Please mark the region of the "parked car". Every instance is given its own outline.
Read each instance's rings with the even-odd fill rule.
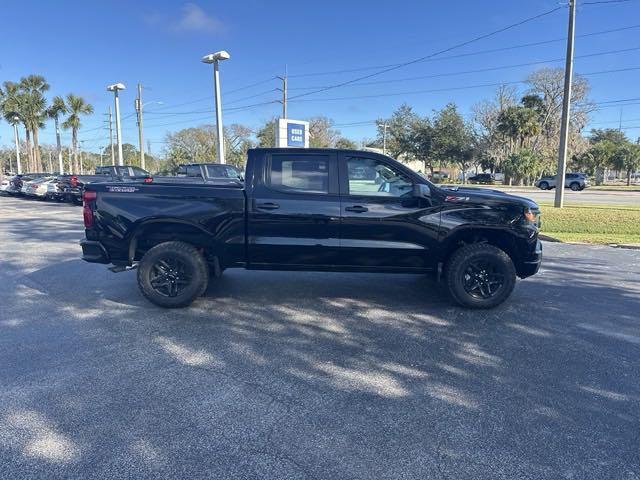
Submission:
[[[215,163],[193,163],[180,165],[178,168],[177,176],[182,176],[209,179],[223,179],[242,180],[243,178],[242,173],[235,167],[231,165]]]
[[[493,184],[495,180],[494,175],[489,173],[480,173],[475,175],[468,178],[469,183],[478,184]]]
[[[535,201],[481,188],[440,188],[395,160],[374,152],[326,149],[250,149],[244,182],[183,182],[172,180],[127,183],[109,182],[88,184],[85,189],[83,213],[86,237],[81,241],[82,257],[86,262],[112,264],[113,272],[138,267],[138,285],[143,295],[157,306],[183,308],[205,292],[210,279],[219,276],[225,268],[415,273],[442,272],[452,297],[462,306],[486,309],[500,304],[511,294],[517,277],[525,278],[538,272],[543,250],[538,238],[539,209]]]
[[[569,188],[574,191],[579,191],[583,190],[589,186],[589,182],[585,173],[567,173],[565,176],[565,188]],[[545,176],[536,181],[535,186],[543,190],[551,189],[556,187],[556,176]]]
[[[432,175],[430,175],[430,180],[438,182],[449,179],[450,175],[446,172],[440,171],[434,171]]]
[[[58,176],[58,184],[59,196],[64,200],[70,203],[82,204],[82,193],[85,186],[91,183],[114,181],[125,181],[123,182],[143,180],[151,181],[151,177],[150,173],[136,166],[101,166],[97,167],[94,175],[82,175],[70,174]]]
[[[8,188],[6,189],[6,193],[16,196],[25,194],[23,189],[25,184],[26,183],[42,177],[49,174],[43,173],[26,173],[24,174],[18,174],[12,177],[10,180]]]
[[[25,194],[29,196],[45,200],[60,200],[61,196],[58,185],[58,181],[57,177],[51,176],[37,179],[27,183]]]
[[[0,182],[0,193],[7,194],[7,190],[9,189],[11,182],[11,177],[5,176],[3,176],[1,181]]]

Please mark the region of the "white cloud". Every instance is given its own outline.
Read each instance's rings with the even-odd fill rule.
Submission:
[[[182,9],[181,15],[176,21],[171,23],[171,28],[176,31],[189,31],[214,33],[223,31],[225,29],[225,25],[218,19],[206,13],[201,7],[194,3],[186,3]]]

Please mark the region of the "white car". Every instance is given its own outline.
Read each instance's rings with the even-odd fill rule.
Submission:
[[[28,181],[23,183],[22,192],[24,194],[31,197],[46,198],[48,191],[48,187],[51,182],[54,178],[52,177],[43,177]]]
[[[6,193],[10,186],[10,177],[4,177],[0,183],[0,192],[5,193]]]

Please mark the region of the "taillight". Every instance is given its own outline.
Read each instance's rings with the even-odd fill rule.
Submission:
[[[84,225],[86,229],[92,228],[94,221],[94,217],[93,213],[92,204],[97,199],[97,194],[95,191],[91,191],[85,190],[83,193],[83,215]]]
[[[76,187],[78,185],[78,181],[77,176],[73,175],[75,176],[71,176],[70,181],[70,183],[72,187]]]

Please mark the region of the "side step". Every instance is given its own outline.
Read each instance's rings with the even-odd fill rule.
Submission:
[[[108,268],[111,272],[116,273],[137,269],[138,264],[136,263],[131,266],[123,265],[117,265]]]

